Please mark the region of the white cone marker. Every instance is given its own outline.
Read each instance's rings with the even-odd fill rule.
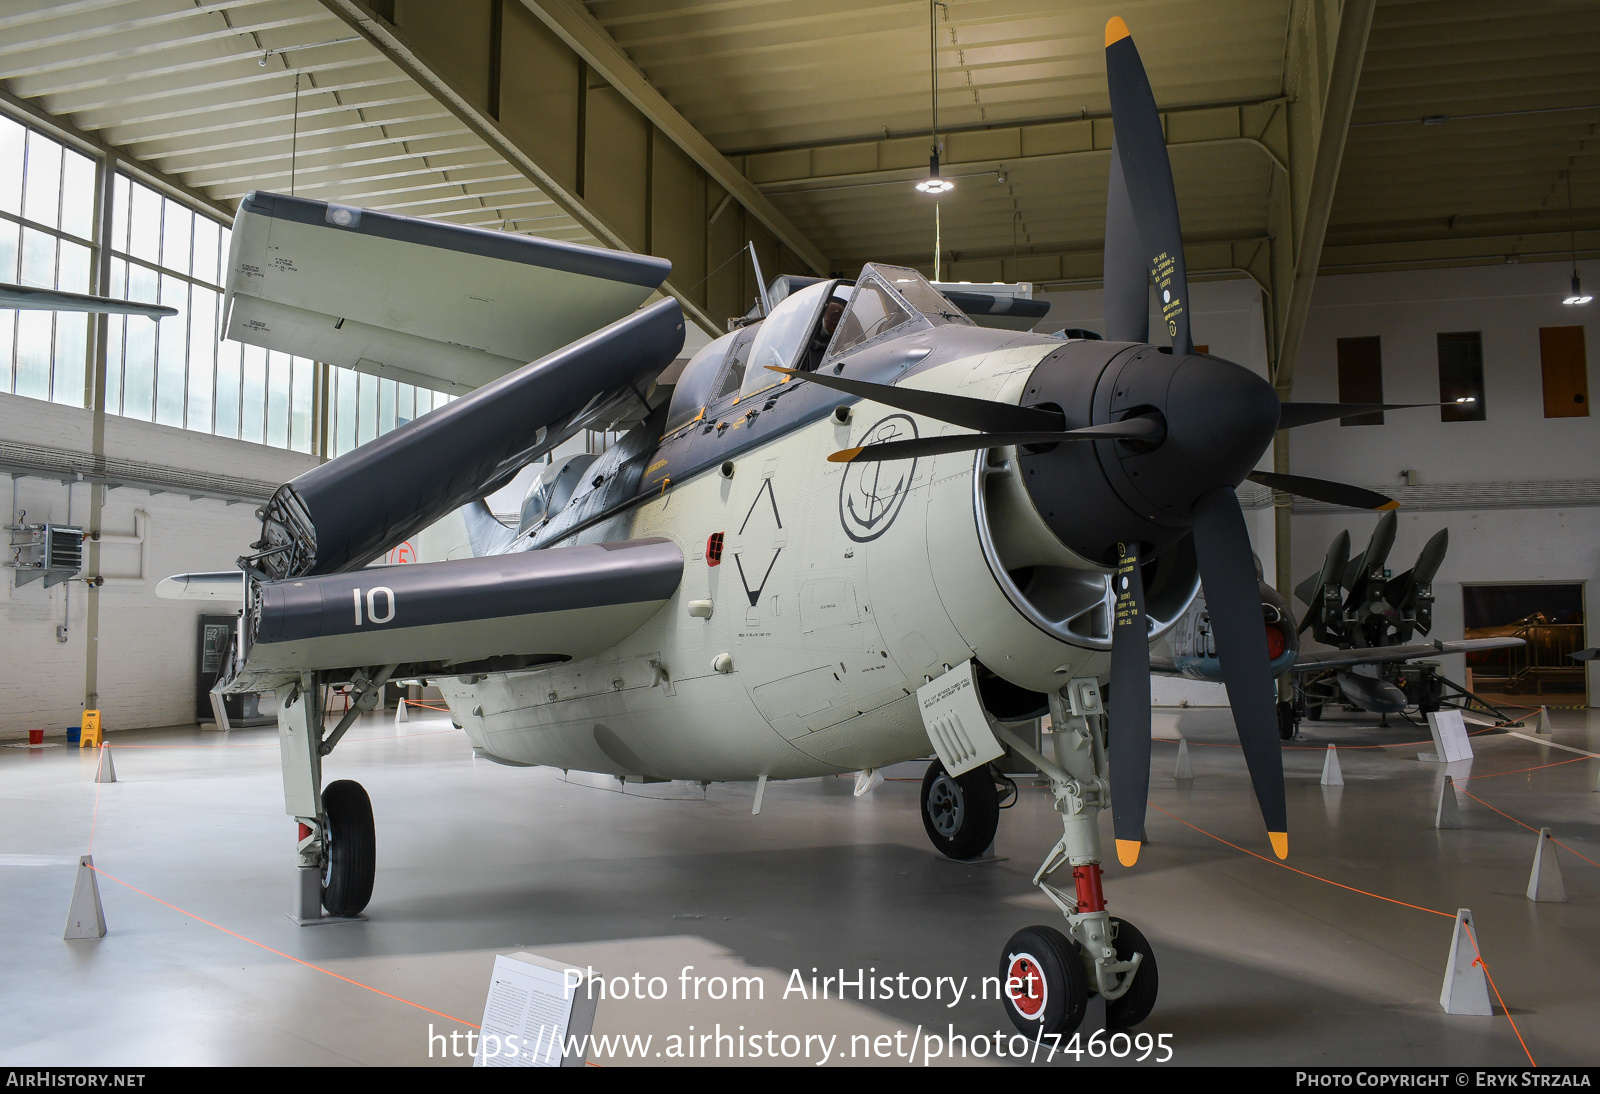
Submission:
[[[1335,745],[1330,743],[1327,747],[1320,783],[1325,786],[1344,786],[1344,781]]]
[[[110,750],[108,745],[102,744],[100,750],[100,757],[94,782],[99,783],[115,783],[117,780]]]
[[[1439,801],[1436,810],[1435,827],[1439,829],[1459,829],[1463,827],[1453,777],[1447,775],[1442,783]]]
[[[106,926],[91,855],[80,856],[72,897],[63,938],[68,940],[79,939],[102,938],[106,933]]]
[[[1188,745],[1186,739],[1180,739],[1173,778],[1178,781],[1193,780],[1195,776],[1193,770]]]
[[[1539,833],[1538,841],[1526,894],[1528,900],[1536,902],[1566,902],[1567,898],[1550,829],[1542,828]]]
[[[1492,1016],[1493,1010],[1490,1001],[1487,977],[1469,929],[1472,925],[1471,909],[1458,909],[1440,1000],[1441,1006],[1447,1014]]]
[[[407,701],[403,696],[399,701],[395,717],[395,724],[410,721],[408,710]]]

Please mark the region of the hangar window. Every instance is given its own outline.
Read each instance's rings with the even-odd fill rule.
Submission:
[[[1584,326],[1569,326],[1540,328],[1540,349],[1545,418],[1589,417],[1587,397],[1587,365]]]
[[[91,254],[94,218],[95,161],[41,133],[0,116],[0,281],[78,293],[91,293]],[[9,310],[0,313],[0,390],[79,407],[85,405],[89,336],[93,317],[82,313]]]
[[[1341,338],[1337,340],[1337,365],[1339,398],[1340,402],[1379,403],[1383,402],[1380,337]],[[1340,421],[1341,426],[1384,425],[1384,414],[1380,412],[1346,418]]]
[[[1486,418],[1481,331],[1440,333],[1437,337],[1440,401],[1440,417],[1442,422],[1482,421]]]

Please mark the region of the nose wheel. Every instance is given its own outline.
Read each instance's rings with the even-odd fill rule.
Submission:
[[[999,962],[1003,1004],[1014,1027],[1030,1038],[1054,1035],[1065,1035],[1077,1030],[1085,1016],[1089,994],[1088,981],[1079,945],[1060,931],[1050,926],[1033,926],[1017,931],[1007,943]]]
[[[1106,750],[1104,714],[1095,680],[1076,680],[1050,698],[1052,760],[998,724],[990,723],[996,735],[1031,762],[1050,783],[1055,808],[1063,822],[1063,834],[1034,876],[1034,883],[1064,914],[1067,930],[1035,925],[1016,932],[1001,953],[1000,967],[1002,1004],[1016,1029],[1028,1036],[1071,1035],[1081,1026],[1090,996],[1098,993],[1106,1002],[1106,1024],[1114,1030],[1127,1029],[1146,1020],[1154,1007],[1159,984],[1155,960],[1147,939],[1134,925],[1109,915],[1102,889],[1101,854],[1098,813],[1110,805],[1109,765]]]

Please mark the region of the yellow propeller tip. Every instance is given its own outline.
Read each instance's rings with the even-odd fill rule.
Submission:
[[[1125,867],[1133,867],[1136,863],[1140,853],[1141,845],[1139,841],[1118,839],[1115,842],[1119,862]]]
[[[1288,854],[1288,837],[1286,832],[1269,832],[1269,838],[1275,854],[1281,860],[1286,859]]]
[[[850,462],[854,459],[864,450],[861,446],[832,453],[827,458],[829,462],[844,463]]]
[[[1114,16],[1107,22],[1105,30],[1105,46],[1108,48],[1118,41],[1131,36],[1126,24],[1122,18]]]
[[[1397,500],[1390,500],[1385,504],[1378,507],[1376,511],[1390,511],[1399,508],[1401,503]]]
[[[796,374],[797,370],[778,366],[764,366],[766,369],[789,376]]]

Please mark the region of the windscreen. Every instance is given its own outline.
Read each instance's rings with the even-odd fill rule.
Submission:
[[[867,270],[881,277],[914,308],[935,323],[957,323],[965,325],[975,325],[965,314],[915,270],[908,268],[869,264]]]
[[[744,396],[781,381],[781,376],[768,370],[768,366],[793,367],[800,351],[812,334],[821,308],[833,286],[832,280],[805,287],[777,305],[761,324],[752,347],[741,392]]]
[[[873,278],[866,278],[859,283],[838,328],[829,352],[830,357],[839,355],[913,319],[913,313],[880,282]]]
[[[723,359],[739,332],[720,336],[697,352],[683,369],[673,389],[665,431],[671,432],[691,420],[708,402],[712,385],[718,376]]]

